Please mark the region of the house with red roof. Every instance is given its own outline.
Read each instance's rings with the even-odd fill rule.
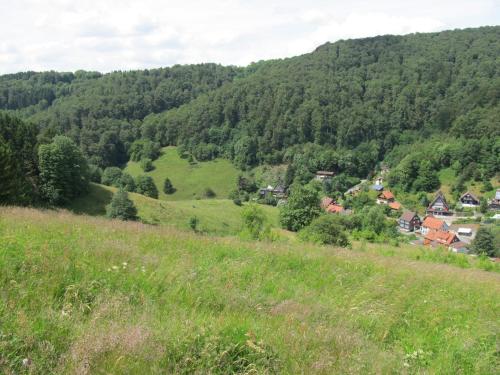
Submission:
[[[395,201],[395,197],[392,192],[385,190],[378,194],[377,201],[378,204],[388,204]]]
[[[321,200],[320,207],[325,210],[332,204],[335,203],[334,199],[329,197],[325,197]]]
[[[449,229],[448,225],[444,221],[437,218],[433,216],[430,215],[425,217],[423,221],[420,229],[421,233],[425,236],[426,235],[430,232],[436,232],[438,231],[447,232]]]
[[[452,244],[460,241],[458,237],[454,233],[447,231],[437,230],[439,231],[430,231],[425,235],[424,240],[424,245],[430,246],[443,245],[449,248]]]
[[[345,211],[344,207],[338,204],[332,204],[328,206],[326,210],[328,213],[332,213],[339,214],[343,213]]]

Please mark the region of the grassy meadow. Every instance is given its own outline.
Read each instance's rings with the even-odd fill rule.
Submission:
[[[73,215],[66,211],[41,211],[19,208],[0,208],[0,374],[144,374],[239,373],[330,374],[391,373],[492,374],[498,371],[498,337],[500,325],[500,274],[439,264],[432,264],[371,253],[291,243],[242,242],[234,238],[206,237],[169,227],[120,222],[97,217]]]
[[[140,163],[130,161],[124,170],[136,178],[138,175],[145,174],[151,176],[154,180],[160,193],[159,198],[163,200],[190,200],[204,198],[204,192],[206,188],[212,189],[216,194],[216,198],[227,198],[230,191],[235,189],[237,177],[239,172],[230,161],[223,159],[216,159],[212,161],[189,163],[187,159],[180,158],[176,146],[162,148],[162,154],[158,159],[153,162],[155,169],[146,173],[140,168]],[[164,181],[167,177],[171,180],[174,187],[176,189],[175,193],[168,195],[163,193],[163,185]]]
[[[190,217],[195,217],[199,220],[198,230],[205,233],[221,235],[235,235],[241,230],[242,225],[241,212],[243,207],[235,205],[230,199],[213,199],[166,201],[149,198],[139,194],[129,193],[130,198],[138,209],[138,215],[143,222],[154,224],[169,225],[184,229],[189,228],[188,224]],[[91,184],[89,194],[76,199],[67,208],[75,213],[96,216],[106,215],[106,206],[111,200],[116,188],[97,184]],[[278,227],[278,217],[279,211],[276,207],[260,205],[266,215],[268,223],[273,227]]]

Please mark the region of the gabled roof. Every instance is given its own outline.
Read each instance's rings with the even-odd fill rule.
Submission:
[[[340,205],[336,204],[332,204],[327,207],[326,211],[330,213],[340,213],[344,211],[344,208]]]
[[[425,236],[425,240],[432,242],[435,241],[439,243],[444,244],[450,245],[454,242],[456,242],[457,237],[454,233],[446,231],[439,230],[437,231],[432,231],[430,232]]]
[[[382,191],[378,196],[379,198],[388,200],[393,199],[395,198],[392,192],[388,191]]]
[[[479,199],[473,194],[469,192],[467,192],[463,194],[459,199],[459,200],[463,200],[461,199],[463,198],[467,195],[470,195],[474,200],[479,202]]]
[[[325,209],[335,201],[332,198],[328,197],[324,197],[321,201],[321,206],[324,210]]]
[[[411,211],[405,211],[400,217],[399,219],[402,220],[409,222],[412,221],[415,216],[417,216],[418,217],[416,213]]]
[[[388,205],[391,209],[396,210],[402,209],[400,208],[402,207],[401,204],[399,202],[390,202]]]
[[[442,200],[444,206],[446,211],[448,210],[448,206],[449,207],[445,197],[441,191],[439,191],[434,199],[430,204],[428,208],[431,209],[438,200]]]
[[[426,216],[422,224],[423,227],[425,227],[436,230],[440,230],[443,226],[445,224],[444,221],[443,221],[432,216]]]

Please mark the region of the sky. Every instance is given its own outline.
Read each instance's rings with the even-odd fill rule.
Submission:
[[[73,71],[81,69],[105,72],[116,70],[142,69],[184,64],[211,62],[243,66],[259,60],[294,56],[313,51],[319,45],[341,39],[365,37],[387,34],[403,34],[500,24],[500,0],[407,1],[401,0],[340,0],[222,0],[216,1],[180,0],[0,0],[0,74],[31,70],[40,71],[50,70]]]

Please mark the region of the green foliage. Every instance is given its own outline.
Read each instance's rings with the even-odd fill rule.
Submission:
[[[103,170],[99,167],[95,165],[91,164],[89,164],[89,178],[91,182],[97,183],[101,183],[103,172]]]
[[[216,194],[210,187],[208,187],[204,189],[204,197],[209,198],[213,198],[217,195]]]
[[[145,172],[153,171],[154,167],[152,163],[152,160],[148,158],[143,158],[145,159],[141,159],[140,164],[141,169]]]
[[[107,167],[104,171],[101,180],[102,184],[109,186],[113,186],[118,187],[120,186],[120,183],[123,172],[120,168],[116,167]]]
[[[495,239],[493,233],[489,229],[484,227],[480,227],[477,232],[476,236],[472,242],[471,247],[473,252],[480,255],[484,255],[492,257],[496,256],[500,256],[500,249],[498,246],[498,242],[495,246]]]
[[[118,187],[128,192],[135,192],[136,190],[136,185],[135,181],[131,175],[125,172],[123,172],[120,178],[118,183]]]
[[[320,244],[328,244],[343,247],[347,247],[350,243],[342,221],[338,215],[325,214],[316,218],[306,227],[299,232],[299,236],[302,240],[309,241]]]
[[[266,217],[262,209],[258,205],[254,204],[248,204],[243,208],[242,215],[243,222],[244,226],[244,230],[248,232],[253,239],[259,239],[263,237],[264,232],[266,228]]]
[[[42,196],[48,203],[57,205],[66,204],[72,199],[81,195],[88,191],[89,183],[89,172],[87,163],[80,150],[70,138],[63,136],[56,136],[52,143],[40,146],[38,154],[40,174],[40,189]]]
[[[38,198],[36,193],[38,182],[38,177],[37,152],[36,153],[38,128],[32,124],[24,122],[16,118],[0,112],[0,204],[27,204],[34,203]]]
[[[146,139],[141,139],[143,140],[138,140],[133,142],[130,147],[130,160],[137,162],[143,159],[148,159],[155,160],[159,157],[160,153],[160,146],[159,144]]]
[[[198,227],[199,219],[195,216],[193,216],[189,218],[188,224],[191,229],[196,232]]]
[[[480,205],[479,209],[482,214],[483,214],[487,213],[488,209],[488,203],[487,201],[483,196],[480,200]]]
[[[128,197],[128,193],[124,190],[120,189],[114,194],[110,204],[106,208],[108,218],[116,218],[122,220],[137,220],[137,210],[134,204]]]
[[[170,194],[168,195],[175,193],[176,190],[172,184],[172,183],[168,177],[166,178],[165,178],[163,186],[163,192],[166,194]]]
[[[141,175],[137,177],[136,186],[136,192],[145,196],[157,199],[158,197],[158,190],[151,176]]]
[[[280,207],[280,221],[282,226],[288,230],[297,231],[310,224],[312,220],[320,214],[321,210],[319,206],[319,195],[316,189],[300,185],[295,185],[291,187],[291,192],[287,201],[284,205]]]

